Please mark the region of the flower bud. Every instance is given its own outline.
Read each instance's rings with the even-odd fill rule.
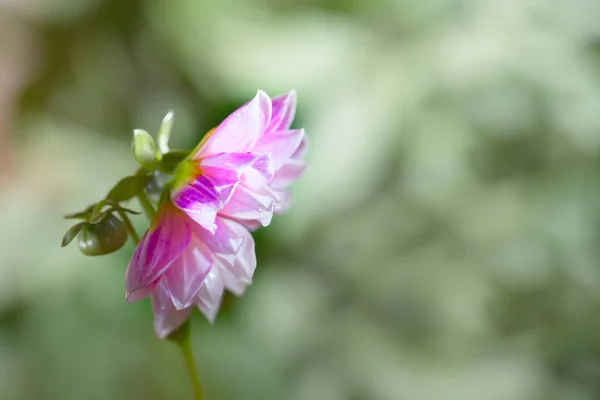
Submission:
[[[158,144],[158,148],[160,153],[159,158],[164,154],[170,152],[168,143],[169,141],[170,135],[174,120],[174,113],[171,109],[163,119],[157,137]]]
[[[150,134],[144,130],[139,129],[135,129],[133,139],[132,145],[134,157],[141,166],[147,169],[152,170],[157,162],[157,152],[154,140]]]
[[[81,252],[89,256],[103,255],[111,253],[118,250],[124,245],[128,238],[128,233],[123,221],[112,215],[108,215],[97,223],[85,225],[78,234],[78,245]]]

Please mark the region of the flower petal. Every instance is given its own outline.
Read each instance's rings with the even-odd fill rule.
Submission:
[[[217,211],[229,200],[244,171],[250,166],[262,160],[261,156],[250,153],[238,153],[226,154],[222,153],[203,160],[200,164],[201,174],[192,181],[175,190],[171,194],[172,201],[181,209],[185,211],[192,219],[205,228],[214,233],[216,227],[214,223]]]
[[[239,185],[228,203],[220,210],[219,215],[240,220],[253,220],[257,221],[263,226],[267,226],[270,224],[278,198],[275,196],[275,192],[265,185],[261,191],[252,191],[243,185]]]
[[[310,146],[310,141],[307,135],[304,135],[297,150],[294,152],[291,158],[297,160],[304,160],[309,150]]]
[[[220,272],[219,272],[225,288],[235,295],[240,296],[244,293],[246,289],[251,283],[251,282],[246,281],[235,275],[228,269],[222,266],[218,266]]]
[[[235,152],[231,153],[220,153],[201,160],[199,164],[203,175],[206,175],[219,178],[228,181],[239,180],[247,167],[266,162],[265,161],[264,157],[253,152]]]
[[[270,188],[269,184],[274,175],[269,155],[263,154],[253,163],[252,168],[248,168],[243,175],[241,184],[237,186],[228,202],[223,207],[219,212],[222,216],[238,220],[257,220],[261,225],[266,226],[270,223],[275,206],[279,200],[277,193]]]
[[[286,162],[290,159],[300,146],[301,142],[305,135],[304,129],[299,129],[297,130],[280,130],[275,132],[267,133],[260,138],[253,150],[253,152],[260,153],[270,154],[272,163],[274,169],[277,170]]]
[[[179,257],[190,241],[191,231],[187,216],[169,203],[163,203],[156,214],[148,231],[144,235],[135,250],[128,267],[125,278],[126,288],[126,296],[128,301],[137,301],[147,296],[149,288],[167,269],[172,261]]]
[[[279,197],[281,200],[280,202],[276,204],[274,211],[275,214],[282,214],[288,211],[291,206],[292,201],[293,197],[292,193],[288,190],[283,190],[278,192]]]
[[[213,266],[213,258],[212,254],[198,238],[193,237],[186,249],[177,259],[173,261],[163,276],[163,280],[170,294],[172,302],[176,309],[180,310],[188,307],[193,304],[194,298],[202,286],[205,279]]]
[[[171,193],[171,198],[174,204],[196,222],[207,229],[212,232],[216,229],[214,222],[217,212],[228,198],[230,197],[238,181],[220,182],[216,182],[205,176],[201,175],[192,182],[178,190]]]
[[[251,232],[255,231],[259,229],[264,226],[258,221],[256,220],[249,220],[232,218],[228,217],[229,218],[233,221],[234,221],[240,224],[244,227],[249,231]],[[277,203],[274,210],[274,214],[277,209]]]
[[[164,339],[179,327],[189,316],[192,309],[191,307],[181,310],[177,310],[173,305],[168,291],[165,285],[161,281],[152,294],[152,304],[154,315],[154,329],[155,333],[160,339]]]
[[[295,90],[291,90],[288,94],[276,97],[272,99],[272,115],[271,120],[267,129],[267,132],[273,132],[277,130],[285,130],[289,129],[295,116],[297,101],[297,95]]]
[[[234,112],[221,123],[192,157],[194,159],[204,158],[219,153],[245,152],[250,151],[256,142],[264,132],[271,118],[271,113],[272,109],[271,100],[265,92],[259,90],[254,98]]]
[[[232,261],[241,247],[245,239],[231,230],[225,223],[225,219],[218,216],[216,217],[215,224],[217,228],[214,233],[212,233],[198,225],[192,227],[193,233],[212,253],[221,257]]]
[[[296,181],[302,174],[305,170],[307,166],[306,162],[295,160],[291,160],[286,163],[276,172],[274,177],[270,185],[274,190],[279,190],[284,189],[288,187]]]
[[[204,282],[204,284],[200,290],[196,298],[196,305],[209,321],[211,323],[213,323],[220,307],[224,293],[224,287],[219,274],[217,270],[211,270]]]
[[[227,260],[217,255],[216,257],[219,265],[226,269],[234,276],[242,282],[249,285],[252,281],[252,278],[256,265],[255,243],[253,238],[249,231],[243,226],[240,223],[226,219],[223,219],[223,223],[227,226],[232,236],[236,236],[243,239],[243,243],[233,260]],[[228,287],[228,289],[235,293],[233,288]]]
[[[282,165],[276,172],[270,184],[271,188],[278,190],[285,189],[298,179],[306,169],[307,165],[304,161],[304,159],[309,149],[309,141],[308,136],[304,135],[298,147],[294,152],[289,160]]]

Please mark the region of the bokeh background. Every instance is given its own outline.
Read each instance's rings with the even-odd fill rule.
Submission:
[[[135,170],[129,146],[133,127],[155,132],[169,107],[177,113],[172,137],[175,147],[192,148],[205,132],[261,88],[274,96],[295,87],[300,97],[296,127],[305,126],[311,138],[310,168],[295,188],[295,206],[256,235],[259,264],[253,285],[241,299],[228,297],[214,327],[196,313],[193,322],[196,355],[208,400],[526,400],[547,399],[592,400],[600,397],[600,2],[593,0],[176,0],[0,0],[0,400],[191,399],[190,386],[176,347],[153,337],[149,302],[125,304],[123,276],[132,245],[104,258],[85,258],[74,246],[59,248],[60,238],[70,224],[61,217],[102,198],[117,179]],[[140,231],[145,220],[135,219]]]

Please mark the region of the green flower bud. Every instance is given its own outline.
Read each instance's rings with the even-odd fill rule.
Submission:
[[[86,224],[81,230],[78,235],[78,245],[81,252],[89,256],[103,255],[117,251],[124,245],[128,238],[128,233],[123,221],[112,215],[108,215],[96,224]]]
[[[157,162],[157,149],[154,140],[150,134],[144,130],[139,129],[135,129],[133,139],[132,145],[134,157],[141,166],[149,170],[153,169]]]
[[[171,109],[163,119],[157,137],[158,144],[158,148],[160,153],[159,158],[164,154],[170,152],[168,143],[169,141],[170,135],[174,120],[174,113]]]

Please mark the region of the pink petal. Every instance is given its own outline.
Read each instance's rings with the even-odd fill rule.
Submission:
[[[275,206],[279,200],[276,193],[269,187],[269,183],[272,179],[274,175],[270,160],[270,156],[265,154],[260,157],[243,175],[241,184],[237,186],[228,202],[223,207],[218,213],[231,219],[242,220],[256,220],[266,227],[271,221]]]
[[[178,190],[171,193],[171,198],[174,204],[200,225],[212,232],[217,228],[214,223],[217,211],[229,200],[234,189],[238,182],[220,180],[201,175],[192,182]]]
[[[283,190],[279,192],[278,191],[279,198],[283,200],[276,205],[274,212],[276,214],[282,214],[288,211],[291,206],[292,201],[293,197],[291,192],[288,190]]]
[[[305,170],[307,166],[306,162],[295,160],[291,160],[286,163],[276,172],[274,177],[270,184],[271,188],[275,190],[279,190],[287,188],[299,178]]]
[[[309,149],[309,141],[308,136],[304,135],[298,147],[292,155],[290,159],[277,170],[273,179],[270,184],[271,188],[278,190],[284,189],[288,187],[300,177],[308,165],[303,161]]]
[[[267,132],[273,132],[277,130],[285,130],[289,129],[295,116],[297,101],[296,91],[294,90],[285,95],[279,96],[272,99],[272,116]]]
[[[222,122],[192,157],[194,159],[204,158],[212,155],[224,152],[224,153],[245,152],[250,151],[256,142],[264,132],[271,118],[272,107],[270,98],[267,94],[259,90],[254,98],[233,113]]]
[[[215,223],[217,227],[216,231],[212,233],[197,225],[192,227],[194,235],[214,254],[229,260],[233,260],[244,242],[244,238],[240,236],[234,231],[232,231],[226,223],[226,219],[217,216]]]
[[[232,218],[228,217],[229,218],[233,221],[234,221],[240,224],[244,227],[251,232],[255,231],[264,226],[259,221],[253,220],[248,220]],[[276,206],[274,210],[274,214],[277,209],[277,203]]]
[[[202,159],[199,164],[203,175],[218,177],[221,179],[229,181],[239,180],[243,173],[249,166],[252,166],[266,162],[264,157],[253,152],[234,152],[232,153],[221,153]]]
[[[203,285],[196,298],[196,305],[209,321],[211,323],[213,323],[220,307],[224,293],[224,287],[220,277],[218,271],[212,270],[208,275]]]
[[[205,279],[213,266],[213,258],[212,254],[198,238],[193,237],[186,249],[176,260],[172,262],[168,269],[163,276],[163,280],[170,294],[172,302],[176,309],[180,310],[192,306],[194,298],[202,286]]]
[[[279,169],[283,164],[289,160],[299,147],[305,135],[304,129],[299,129],[297,130],[281,130],[269,133],[267,133],[260,138],[253,150],[255,153],[265,153],[270,155],[274,170]]]
[[[263,226],[268,226],[271,222],[277,199],[274,195],[275,192],[265,186],[262,193],[250,190],[241,184],[236,189],[229,202],[220,210],[219,215],[241,220],[254,220],[259,222]]]
[[[171,199],[178,208],[186,212],[194,221],[210,230],[213,228],[216,212],[220,205],[219,194],[216,189],[214,183],[204,176],[199,176],[194,181],[171,193]],[[220,193],[229,196],[236,182],[232,182],[229,186],[221,187],[222,191],[229,191],[230,193]]]
[[[219,268],[219,272],[220,276],[225,288],[237,296],[241,296],[245,291],[247,287],[252,283],[249,281],[233,274],[224,264],[217,260],[216,266]]]
[[[310,146],[310,141],[307,135],[304,135],[297,150],[292,154],[291,158],[297,160],[304,160],[309,150]]]
[[[251,178],[258,183],[257,179],[260,179],[261,185],[263,181],[270,182],[273,177],[275,172],[270,154],[264,154],[252,153],[256,158],[254,159],[249,168],[245,170],[241,178],[244,183],[249,187],[248,180]]]
[[[190,241],[191,231],[187,216],[168,203],[163,203],[153,220],[152,225],[143,237],[135,250],[128,267],[125,278],[127,298],[128,301],[136,301],[148,295],[149,286],[161,276],[167,269],[170,263],[182,253]]]
[[[224,219],[224,224],[226,224],[230,230],[231,234],[243,239],[243,243],[233,261],[216,256],[219,265],[226,269],[234,276],[243,283],[248,284],[252,283],[252,278],[256,265],[255,243],[253,237],[245,227],[234,221]],[[235,293],[234,289],[228,287],[228,289]]]
[[[179,327],[189,316],[192,309],[191,307],[182,310],[178,310],[172,305],[171,298],[164,284],[161,282],[152,293],[152,304],[154,315],[154,329],[155,333],[160,339],[164,339]]]
[[[202,174],[193,181],[171,193],[171,198],[175,205],[186,212],[196,222],[213,233],[216,229],[214,222],[217,211],[229,200],[244,171],[250,166],[262,162],[263,157],[250,153],[239,153],[225,154],[221,153],[210,157],[201,161],[200,166]]]

